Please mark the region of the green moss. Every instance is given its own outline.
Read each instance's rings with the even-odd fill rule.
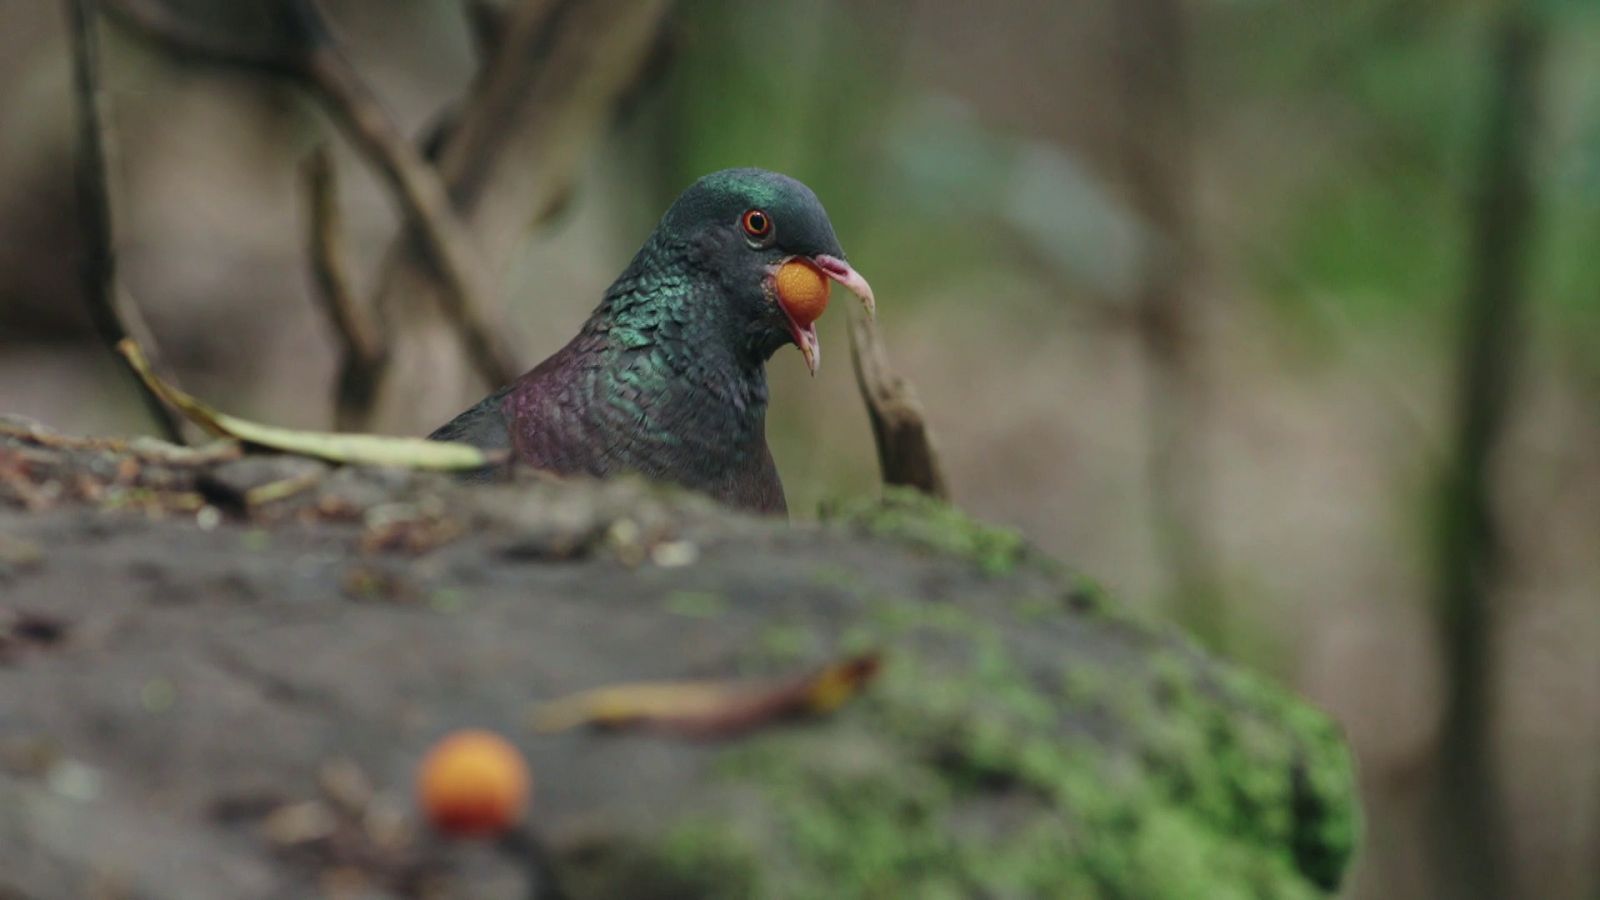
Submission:
[[[428,598],[428,604],[431,609],[442,614],[452,614],[461,612],[465,608],[467,596],[465,592],[456,587],[441,587],[430,592]]]
[[[957,635],[965,634],[980,624],[977,618],[968,610],[954,603],[908,598],[887,597],[878,599],[871,605],[868,617],[869,627],[874,627],[885,637],[892,637],[916,629],[923,629]]]
[[[854,570],[846,566],[827,563],[820,563],[811,568],[810,579],[813,584],[823,588],[842,591],[850,591],[856,588],[862,582],[859,574]]]
[[[1016,531],[979,522],[954,506],[906,488],[886,488],[881,501],[859,500],[828,505],[822,509],[822,518],[863,527],[874,534],[904,540],[944,554],[971,560],[987,573],[997,575],[1009,573],[1026,557],[1026,543]]]
[[[1291,800],[1294,811],[1291,838],[1297,865],[1319,885],[1334,890],[1359,845],[1363,826],[1353,787],[1356,777],[1353,760],[1341,731],[1332,720],[1267,681],[1242,670],[1226,670],[1221,677],[1229,693],[1295,738],[1292,750],[1294,771]]]
[[[1117,715],[1136,739],[1146,776],[1159,792],[1213,833],[1225,834],[1276,856],[1282,867],[1318,889],[1335,890],[1355,850],[1360,830],[1352,764],[1347,748],[1332,721],[1260,677],[1236,669],[1199,666],[1192,649],[1172,649],[1154,658],[1148,683],[1140,690],[1121,692]]]
[[[657,840],[643,841],[632,832],[591,836],[559,860],[557,871],[565,895],[577,897],[639,896],[709,898],[713,900],[738,900],[756,895],[763,867],[749,835],[725,821],[691,818],[675,824]]]
[[[1115,616],[1132,620],[1128,613],[1117,608],[1107,592],[1097,582],[1062,568],[1058,587],[1051,593],[1022,595],[1013,600],[1012,608],[1020,621],[1045,621],[1066,614],[1102,616]]]
[[[781,623],[770,625],[763,629],[758,638],[761,652],[765,661],[780,664],[792,663],[819,656],[822,648],[821,637],[812,629],[806,625]]]
[[[1062,612],[1062,606],[1055,598],[1033,595],[1016,598],[1012,603],[1012,607],[1019,619],[1027,621],[1037,621],[1050,619]]]
[[[663,602],[667,611],[680,616],[705,619],[716,618],[725,613],[729,605],[727,598],[720,594],[712,592],[679,590],[668,593]]]
[[[1063,670],[1060,681],[1060,694],[1063,702],[1080,710],[1086,710],[1105,703],[1112,694],[1115,686],[1101,668],[1086,666],[1068,666]]]
[[[1067,577],[1068,586],[1062,599],[1068,608],[1081,613],[1095,613],[1108,611],[1114,605],[1104,587],[1092,579],[1077,573],[1069,573]]]
[[[246,531],[240,536],[241,544],[246,551],[252,553],[263,553],[270,549],[272,544],[272,535],[267,529],[256,527]]]
[[[681,895],[711,898],[745,898],[757,895],[762,867],[750,836],[724,822],[691,819],[676,826],[667,835],[662,844],[663,875],[668,882],[675,882],[682,887]]]
[[[744,894],[784,898],[1011,895],[1124,898],[1316,898],[1335,888],[1353,850],[1357,831],[1349,757],[1328,720],[1265,682],[1243,674],[1216,676],[1185,646],[1157,650],[1155,665],[1132,676],[1088,660],[1063,660],[1052,674],[1023,671],[1000,632],[956,608],[884,601],[847,640],[891,647],[880,679],[828,729],[762,735],[725,752],[718,768],[727,784],[760,794],[765,802],[740,806],[760,820],[733,825],[731,815],[697,827],[699,840],[670,843],[674,864],[692,871],[733,865],[728,856],[761,860],[739,873]],[[1089,737],[1085,722],[1101,718],[1112,734]],[[739,837],[761,836],[755,846],[737,845]],[[1094,703],[1095,713],[1062,701]]]

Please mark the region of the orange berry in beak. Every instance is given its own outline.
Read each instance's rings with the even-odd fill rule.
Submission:
[[[820,318],[827,306],[831,284],[828,279],[814,264],[802,259],[793,259],[781,266],[775,276],[777,297],[786,311],[798,327],[805,328]]]
[[[442,833],[459,837],[480,837],[497,835],[516,825],[526,809],[531,778],[521,753],[502,737],[487,731],[467,730],[454,732],[435,744],[424,759],[419,769],[418,792],[423,809],[432,825]]]

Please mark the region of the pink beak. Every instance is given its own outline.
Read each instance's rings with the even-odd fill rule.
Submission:
[[[875,301],[873,291],[867,280],[842,259],[824,254],[812,257],[812,262],[831,279],[849,290],[859,298],[869,316],[875,316]]]

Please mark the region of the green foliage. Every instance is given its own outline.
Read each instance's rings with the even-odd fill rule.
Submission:
[[[1253,198],[1254,215],[1265,216],[1239,236],[1247,267],[1268,304],[1303,335],[1323,344],[1395,330],[1448,337],[1473,267],[1468,255],[1480,186],[1473,182],[1484,143],[1484,111],[1496,4],[1418,5],[1369,0],[1307,16],[1294,4],[1240,4],[1205,20],[1214,52],[1206,57],[1237,118],[1259,111],[1279,122],[1260,151],[1264,160],[1300,155],[1313,162],[1279,194]],[[1571,347],[1578,359],[1592,359],[1600,341],[1600,257],[1589,250],[1600,237],[1600,165],[1600,37],[1591,32],[1600,6],[1567,0],[1535,3],[1550,29],[1551,61],[1542,71],[1536,230],[1530,269],[1538,346]],[[1249,43],[1240,53],[1237,32],[1270,28],[1275,40]],[[1315,129],[1292,129],[1295,120],[1318,123]]]

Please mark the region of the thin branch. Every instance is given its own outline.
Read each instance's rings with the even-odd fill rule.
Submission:
[[[244,68],[288,78],[307,88],[367,161],[377,168],[397,201],[408,226],[445,288],[437,296],[464,347],[469,360],[484,380],[498,386],[520,373],[518,358],[505,338],[506,328],[493,317],[486,299],[492,295],[467,235],[456,216],[441,179],[382,106],[375,95],[338,46],[313,0],[288,0],[285,22],[297,40],[277,49],[242,44],[206,34],[170,12],[159,0],[110,0],[120,20],[173,51],[197,61]]]
[[[375,164],[401,204],[410,229],[415,234],[445,288],[438,297],[465,348],[470,362],[485,381],[495,386],[508,382],[522,372],[517,355],[506,338],[507,330],[490,311],[485,298],[493,295],[484,280],[484,270],[453,208],[445,187],[435,170],[385,112],[358,73],[331,44],[317,49],[308,59],[308,73],[327,109],[364,157]]]
[[[492,0],[464,0],[464,11],[479,58],[486,62],[494,58],[499,52],[507,27],[508,14],[502,6]]]
[[[210,38],[177,20],[156,0],[104,0],[136,31],[192,59],[287,76],[308,88],[369,161],[382,170],[407,220],[378,277],[374,308],[392,331],[387,340],[391,364],[383,369],[376,428],[410,430],[437,414],[421,396],[452,394],[440,388],[439,337],[456,345],[463,361],[491,381],[503,383],[517,372],[501,325],[492,326],[479,281],[505,268],[529,225],[545,220],[567,194],[594,135],[603,127],[616,99],[636,77],[643,51],[657,34],[669,0],[522,0],[507,8],[498,53],[488,61],[461,106],[459,126],[440,130],[437,174],[400,133],[346,63],[326,61],[337,49],[309,0],[289,0],[289,32],[302,40],[292,54]],[[474,238],[475,255],[460,251],[462,234]],[[312,63],[313,53],[323,53],[323,63]]]
[[[440,148],[441,167],[458,205],[473,206],[496,153],[511,140],[517,120],[510,117],[523,110],[532,89],[540,82],[548,57],[537,48],[558,42],[552,32],[562,26],[558,19],[564,5],[554,0],[523,0],[515,8],[501,13],[499,52],[481,70],[451,132]],[[588,34],[581,39],[594,40]]]
[[[949,499],[949,490],[922,407],[911,384],[891,369],[876,322],[861,311],[852,308],[850,326],[852,361],[859,389],[867,409],[877,449],[884,484],[907,486],[939,499]]]
[[[501,4],[492,0],[463,0],[462,8],[479,62],[478,81],[468,92],[474,94],[488,73],[494,70],[493,64],[507,42],[506,37],[513,25],[513,15]],[[462,102],[458,100],[446,105],[423,130],[421,138],[417,141],[422,156],[432,165],[437,165],[444,148],[454,130],[459,126],[462,112]]]
[[[103,342],[112,350],[131,333],[127,318],[133,317],[141,330],[148,332],[133,305],[118,295],[116,259],[108,181],[106,105],[99,79],[99,53],[91,0],[68,0],[66,7],[73,54],[77,136],[75,178],[78,212],[84,244],[80,268],[83,291],[93,323]],[[183,436],[178,417],[148,389],[131,369],[147,408],[163,434],[174,443],[183,444]],[[149,341],[148,333],[140,336]]]
[[[335,399],[335,423],[338,430],[362,430],[371,411],[379,375],[387,357],[383,337],[371,314],[360,304],[350,277],[344,245],[342,217],[337,195],[337,174],[331,152],[324,145],[309,155],[302,168],[308,215],[307,243],[317,297],[338,339],[341,357]]]
[[[196,25],[191,19],[175,13],[163,0],[110,0],[103,4],[105,13],[128,29],[159,43],[170,53],[192,63],[242,69],[252,73],[264,73],[282,77],[298,78],[303,74],[303,53],[290,48],[240,41],[233,35],[220,34]]]
[[[636,79],[646,51],[659,33],[668,0],[521,0],[507,8],[506,29],[496,56],[486,62],[438,144],[437,163],[458,215],[470,230],[488,273],[500,274],[508,267],[530,228],[546,220],[568,194],[596,136],[611,122],[616,101]],[[375,308],[394,330],[390,337],[392,363],[385,372],[376,421],[381,430],[408,431],[432,426],[436,417],[455,411],[464,392],[448,371],[456,360],[445,323],[437,314],[437,277],[407,252],[401,235],[376,280]]]

